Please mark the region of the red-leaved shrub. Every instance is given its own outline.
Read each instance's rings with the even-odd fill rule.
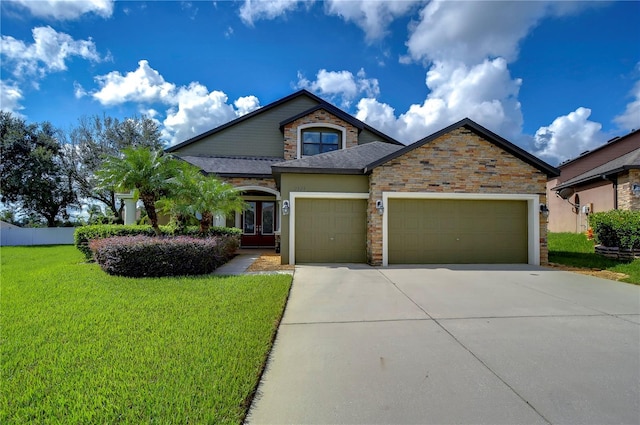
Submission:
[[[239,238],[235,236],[219,236],[207,238],[197,238],[184,236],[170,237],[124,236],[90,240],[89,246],[96,261],[105,272],[114,275],[133,277],[153,277],[206,274],[211,272],[232,258],[239,245]]]

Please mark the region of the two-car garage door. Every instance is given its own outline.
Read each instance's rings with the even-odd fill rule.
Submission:
[[[528,208],[526,200],[440,199],[388,198],[386,209],[388,227],[386,239],[389,264],[519,263],[528,263]],[[367,259],[366,247],[367,235],[367,199],[328,199],[298,198],[295,207],[295,263],[364,263]]]
[[[519,200],[467,200],[445,199],[390,199],[388,204],[388,264],[430,264],[485,263],[528,263],[528,236],[527,201]]]

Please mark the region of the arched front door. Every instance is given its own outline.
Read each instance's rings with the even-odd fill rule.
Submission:
[[[242,247],[275,247],[276,215],[276,201],[275,200],[250,200],[246,201],[247,207],[242,215]]]
[[[246,207],[239,218],[239,226],[242,230],[241,247],[275,247],[276,243],[276,233],[279,228],[278,223],[278,212],[277,195],[268,192],[253,190],[243,192],[243,198],[245,201]]]

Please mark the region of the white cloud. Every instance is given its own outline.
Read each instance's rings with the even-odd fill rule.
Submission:
[[[25,118],[19,111],[25,108],[19,104],[23,98],[23,94],[19,87],[13,84],[8,83],[4,81],[0,81],[0,110],[11,113],[18,117]]]
[[[366,39],[370,41],[382,38],[387,34],[387,28],[394,19],[405,15],[412,11],[417,4],[425,3],[423,0],[383,1],[359,0],[330,0],[325,3],[326,13],[339,16],[346,21],[352,21],[365,32]]]
[[[259,99],[255,96],[251,95],[249,96],[241,97],[234,101],[234,105],[236,109],[236,114],[238,117],[244,115],[253,111],[260,108]]]
[[[236,112],[233,107],[227,103],[227,95],[220,91],[209,92],[206,87],[198,83],[192,83],[187,87],[181,87],[176,95],[177,103],[177,108],[172,108],[167,111],[167,116],[163,123],[165,128],[164,134],[172,144],[182,141],[236,118]]]
[[[100,88],[92,93],[92,97],[105,106],[111,106],[130,102],[139,104],[141,113],[151,117],[163,126],[162,137],[172,144],[178,143],[252,111],[260,107],[259,99],[253,95],[237,98],[233,104],[229,104],[227,95],[221,91],[209,91],[207,87],[195,81],[186,86],[178,86],[165,80],[161,74],[150,66],[147,60],[139,60],[137,70],[122,74],[116,71],[95,78]],[[152,107],[163,103],[167,108],[164,113],[164,120],[162,120],[161,113]],[[82,87],[76,87],[77,92],[82,93]]]
[[[316,80],[312,82],[307,79],[300,73],[298,73],[298,81],[295,87],[309,90],[333,102],[338,103],[344,108],[348,108],[357,95],[363,94],[368,97],[372,97],[376,96],[380,93],[378,80],[366,78],[366,74],[364,70],[360,69],[355,77],[350,71],[328,71],[325,69],[320,69],[316,75]]]
[[[542,18],[548,16],[558,16],[573,13],[581,8],[592,6],[574,2],[536,1],[523,2],[519,1],[500,2],[476,1],[447,1],[433,0],[420,11],[420,20],[414,24],[407,45],[410,56],[417,61],[452,60],[472,64],[481,62],[486,58],[504,57],[509,63],[518,57],[519,43]]]
[[[30,76],[36,75],[43,77],[46,73],[67,70],[66,61],[75,56],[95,62],[102,61],[92,40],[75,40],[68,34],[56,31],[49,26],[44,27],[37,27],[32,30],[34,43],[29,45],[10,36],[2,36],[0,44],[2,55],[6,58],[6,62],[14,66],[12,73],[17,77]]]
[[[265,19],[273,19],[283,15],[288,11],[296,9],[298,5],[298,0],[245,0],[239,11],[240,17],[245,24],[252,26],[256,20]]]
[[[92,13],[105,18],[111,17],[114,9],[114,0],[62,0],[14,0],[10,2],[14,5],[18,5],[29,10],[32,15],[37,17],[60,20],[71,20],[76,19],[85,14]]]
[[[518,96],[521,80],[511,78],[504,59],[500,58],[486,61],[472,68],[460,63],[456,64],[436,62],[427,73],[426,84],[430,91],[423,104],[412,104],[407,111],[396,118],[392,108],[373,99],[363,99],[358,104],[356,117],[406,143],[411,143],[466,117],[470,118],[482,125],[508,138],[514,137],[520,133],[522,118]]]
[[[105,75],[94,77],[101,88],[91,95],[103,105],[114,105],[129,102],[134,102],[151,103],[158,102],[171,104],[175,102],[176,88],[174,84],[166,82],[159,72],[150,67],[147,60],[141,60],[137,69],[124,75],[117,71],[113,71]]]
[[[79,99],[89,94],[87,92],[80,83],[76,82],[74,82],[74,94],[75,98]]]
[[[587,120],[591,114],[591,109],[580,107],[567,115],[556,118],[551,125],[539,128],[534,136],[535,150],[535,154],[548,161],[558,163],[564,160],[575,157],[585,151],[593,149],[604,142],[608,137],[600,131],[602,127],[601,124]]]
[[[616,122],[620,128],[629,131],[640,128],[640,80],[634,86],[631,94],[635,99],[627,105],[624,112],[614,118],[614,122]]]

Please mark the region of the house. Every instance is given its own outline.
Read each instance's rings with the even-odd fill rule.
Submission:
[[[546,202],[545,185],[548,179],[559,175],[558,170],[469,119],[465,119],[408,146],[404,145],[310,93],[302,90],[167,150],[171,153],[232,184],[241,190],[248,206],[244,212],[228,219],[227,223],[243,229],[242,246],[274,247],[279,236],[282,263],[368,263],[374,265],[409,263],[520,263],[539,264],[547,262],[546,219],[542,211]]]
[[[558,232],[585,232],[588,228],[588,215],[594,212],[600,212],[614,209],[631,210],[640,210],[640,130],[636,130],[624,136],[615,138],[595,149],[583,153],[576,158],[565,162],[559,165],[560,175],[547,183],[547,195],[551,213],[549,217],[549,231]]]

